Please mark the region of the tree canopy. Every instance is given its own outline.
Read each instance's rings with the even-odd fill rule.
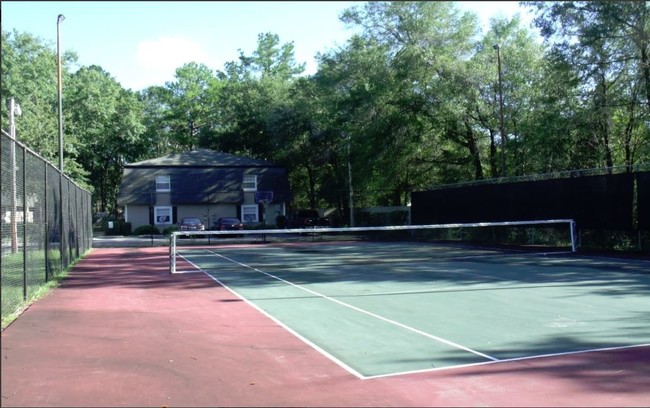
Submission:
[[[312,75],[304,75],[304,64],[295,60],[293,42],[284,42],[274,33],[259,33],[256,49],[249,55],[243,53],[220,69],[191,62],[177,68],[174,79],[161,86],[153,86],[139,92],[125,90],[101,66],[76,67],[76,54],[64,53],[64,120],[66,171],[81,184],[93,190],[96,210],[116,211],[116,194],[124,164],[170,153],[206,148],[274,161],[287,167],[297,207],[333,207],[348,215],[349,192],[353,190],[355,206],[409,204],[410,193],[439,184],[590,168],[611,169],[620,165],[628,169],[650,162],[650,81],[648,4],[639,1],[523,2],[534,13],[541,40],[516,17],[493,19],[487,33],[480,32],[477,15],[461,11],[454,2],[361,2],[342,13],[340,20],[361,29],[342,46],[319,55],[318,71]],[[2,32],[2,99],[16,98],[25,113],[17,123],[18,138],[49,160],[57,159],[56,60],[52,46],[28,33]],[[7,128],[7,105],[2,104],[2,127]]]

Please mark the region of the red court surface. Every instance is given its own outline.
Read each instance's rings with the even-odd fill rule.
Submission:
[[[172,275],[168,274],[168,249],[164,247],[147,248],[96,248],[71,271],[69,278],[48,296],[34,304],[2,333],[2,373],[1,406],[58,406],[62,407],[119,406],[183,407],[192,406],[299,406],[304,407],[343,406],[626,406],[650,406],[650,347],[567,355],[363,380],[352,375],[202,273]]]

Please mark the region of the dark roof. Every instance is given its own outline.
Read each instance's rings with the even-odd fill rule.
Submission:
[[[192,151],[172,154],[157,158],[138,162],[126,165],[125,167],[158,166],[170,167],[171,166],[225,166],[229,167],[236,166],[254,167],[265,166],[276,166],[272,163],[262,160],[204,149],[200,149]]]
[[[288,201],[291,197],[286,170],[269,162],[206,150],[198,150],[191,152],[176,154],[140,162],[125,166],[117,200],[119,205],[150,205],[155,198],[155,176],[170,176],[172,205],[185,204],[219,203],[236,204],[243,202],[242,184],[244,173],[257,175],[258,191],[274,191],[274,202]]]

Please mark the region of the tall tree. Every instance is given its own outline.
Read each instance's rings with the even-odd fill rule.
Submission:
[[[142,153],[143,158],[153,158],[163,156],[175,152],[178,148],[177,144],[173,135],[172,128],[168,124],[167,116],[169,111],[168,102],[170,98],[168,89],[162,86],[152,86],[142,90],[138,95],[143,107],[143,123],[145,129],[141,137],[145,148]]]
[[[261,158],[272,159],[275,151],[272,138],[268,130],[268,123],[275,108],[285,103],[291,85],[297,76],[304,71],[304,65],[296,62],[292,43],[281,44],[278,35],[267,33],[258,35],[257,49],[249,57],[240,51],[239,61],[232,61],[225,64],[225,70],[219,74],[223,82],[222,95],[218,107],[221,117],[221,125],[211,145],[233,153],[245,154]]]
[[[379,165],[387,180],[391,180],[392,195],[405,197],[412,188],[428,183],[437,176],[456,178],[472,177],[472,173],[462,175],[473,163],[475,176],[480,178],[482,173],[477,138],[468,122],[466,104],[457,104],[464,98],[458,92],[468,89],[468,79],[464,66],[473,52],[473,38],[476,34],[476,16],[460,12],[452,2],[370,2],[346,11],[342,17],[343,21],[360,25],[365,39],[385,47],[386,67],[385,75],[371,79],[370,84],[381,90],[382,104],[366,103],[369,107],[383,106],[380,116],[369,122],[378,141],[374,143],[373,158],[385,158],[386,162]]]
[[[571,1],[567,2],[528,2],[524,3],[539,12],[535,21],[545,39],[553,43],[553,55],[573,68],[580,84],[583,109],[575,120],[586,125],[579,134],[582,150],[590,152],[576,157],[576,165],[587,167],[601,166],[609,168],[622,162],[630,166],[634,162],[633,151],[639,151],[631,145],[637,140],[648,136],[647,122],[649,111],[650,70],[648,63],[648,41],[650,30],[648,15],[649,10],[647,2],[629,1],[616,2],[602,1]]]
[[[257,49],[253,52],[251,56],[245,56],[240,50],[240,63],[245,72],[259,79],[269,78],[286,82],[290,80],[295,76],[304,72],[305,64],[299,64],[295,60],[294,46],[292,42],[281,44],[278,34],[267,33],[263,33],[258,35]]]
[[[140,137],[144,129],[142,122],[142,109],[137,96],[130,91],[124,90],[108,73],[98,66],[80,68],[73,76],[66,92],[66,99],[73,108],[69,118],[68,132],[69,140],[73,140],[75,144],[69,144],[67,152],[89,173],[89,179],[95,190],[94,197],[96,211],[114,211],[116,207],[116,196],[124,164],[137,158],[142,147]]]
[[[166,91],[160,95],[166,99],[166,124],[170,129],[172,138],[180,150],[192,150],[200,145],[200,136],[207,138],[216,124],[217,105],[219,98],[220,82],[212,70],[203,64],[188,63],[176,70],[175,81],[167,82],[165,87]]]
[[[469,116],[477,129],[478,137],[483,139],[488,134],[489,142],[488,156],[490,173],[493,178],[501,175],[501,165],[505,164],[508,170],[507,175],[517,176],[537,171],[535,151],[530,145],[535,136],[530,130],[533,123],[533,115],[539,109],[537,95],[543,90],[540,86],[544,78],[543,68],[545,47],[537,43],[531,31],[523,26],[518,16],[511,18],[496,18],[491,20],[490,29],[477,45],[475,53],[468,65],[469,89],[463,93],[469,96],[466,103],[470,106]],[[505,147],[505,155],[499,154],[498,146]],[[503,145],[502,131],[507,139],[507,144]],[[502,129],[500,119],[502,114],[504,122]],[[482,140],[479,145],[486,144]]]
[[[27,33],[11,32],[2,31],[0,86],[3,102],[0,106],[2,128],[8,128],[8,113],[7,101],[13,97],[20,106],[23,114],[16,122],[17,135],[18,139],[52,162],[58,162],[58,118],[56,114],[58,105],[57,88],[57,58],[52,46],[39,38]],[[68,86],[69,74],[69,67],[76,62],[77,54],[67,51],[62,54],[62,69],[64,88]],[[64,107],[66,113],[74,107],[65,105],[68,102],[64,100]]]
[[[314,208],[340,202],[328,182],[333,181],[333,185],[339,186],[336,170],[332,167],[336,167],[336,143],[332,143],[337,137],[328,126],[328,117],[323,106],[317,83],[311,78],[299,78],[293,84],[285,101],[275,107],[270,114],[267,127],[274,151],[274,161],[285,166],[290,170],[289,175],[296,206]]]

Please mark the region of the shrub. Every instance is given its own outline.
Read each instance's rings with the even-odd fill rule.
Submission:
[[[178,227],[176,226],[169,226],[163,230],[163,235],[167,236],[171,235],[172,232],[178,231]]]
[[[132,225],[130,222],[126,222],[122,220],[110,219],[105,219],[103,222],[103,229],[106,235],[131,235],[132,229]],[[109,222],[113,223],[112,224],[112,228],[109,228]]]
[[[134,232],[134,235],[150,235],[154,234],[156,235],[160,234],[160,233],[159,229],[155,226],[151,225],[144,225],[137,227]]]

